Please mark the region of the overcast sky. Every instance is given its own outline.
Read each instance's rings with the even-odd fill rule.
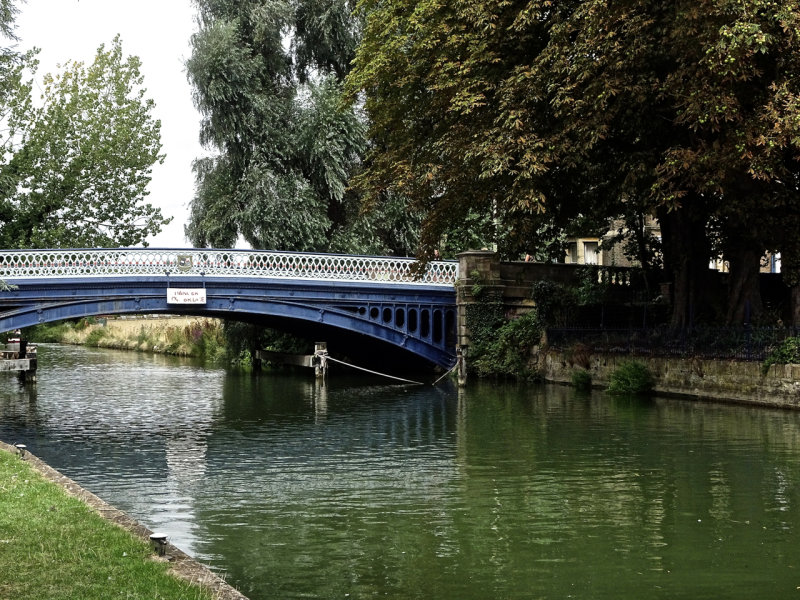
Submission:
[[[191,0],[29,0],[18,3],[20,13],[17,18],[18,49],[23,50],[36,46],[41,49],[37,81],[41,83],[43,74],[56,71],[56,65],[71,60],[91,63],[100,44],[109,46],[115,35],[120,34],[124,55],[137,55],[142,61],[141,70],[148,96],[155,101],[155,117],[161,120],[162,152],[166,154],[165,164],[154,167],[148,201],[175,219],[159,235],[149,240],[151,247],[185,247],[189,245],[184,237],[183,228],[188,218],[188,205],[194,193],[194,180],[191,168],[192,161],[203,153],[198,141],[200,117],[193,105],[184,65],[191,52],[189,40],[195,28],[194,9]]]

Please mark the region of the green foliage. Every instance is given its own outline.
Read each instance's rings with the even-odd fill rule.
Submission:
[[[86,317],[88,318],[83,318],[78,321],[74,324],[74,328],[78,331],[84,330],[90,326],[96,324],[97,320],[93,317]]]
[[[97,319],[90,317],[74,322],[63,322],[39,325],[25,330],[26,337],[35,342],[70,343],[82,343],[88,346],[114,348],[145,351],[197,357],[209,361],[222,361],[226,354],[226,342],[222,326],[215,320],[199,320],[182,327],[163,325],[154,328],[149,321],[143,321],[139,331],[129,337],[121,336],[110,328],[100,327],[89,328],[97,324]]]
[[[226,353],[225,342],[222,328],[216,323],[205,322],[201,325],[187,326],[187,334],[194,343],[195,350],[192,355],[201,357],[209,361],[217,361],[224,357]]]
[[[563,326],[573,321],[578,302],[575,289],[552,281],[543,279],[536,282],[532,285],[531,298],[534,302],[541,320],[549,326]]]
[[[800,337],[788,337],[780,345],[772,351],[762,364],[762,374],[766,374],[773,364],[800,364]]]
[[[578,280],[578,284],[575,290],[576,298],[579,305],[588,305],[599,304],[607,299],[609,293],[610,283],[598,280],[598,268],[589,266],[580,269],[577,275]]]
[[[72,331],[74,327],[72,323],[65,321],[61,322],[42,324],[27,328],[24,332],[25,337],[32,342],[45,343],[57,343],[62,341],[67,332]]]
[[[291,0],[263,1],[202,0],[197,3],[201,27],[192,39],[193,52],[186,66],[195,91],[195,101],[204,117],[200,140],[216,154],[196,161],[197,193],[192,202],[187,234],[196,245],[233,246],[240,235],[255,248],[319,251],[406,253],[416,244],[416,217],[409,219],[402,195],[393,194],[374,215],[360,212],[360,199],[348,186],[349,177],[360,168],[366,145],[366,127],[356,102],[343,102],[341,83],[350,67],[361,26],[351,1]]]
[[[638,361],[631,360],[622,362],[618,368],[611,374],[608,389],[609,392],[616,395],[645,395],[651,392],[654,384],[654,380],[652,375],[646,365]]]
[[[159,349],[171,354],[183,354],[204,359],[210,362],[221,361],[224,357],[226,352],[224,335],[222,326],[216,321],[201,320],[203,321],[194,321],[183,327],[168,327],[162,336],[166,338],[166,348],[159,347],[162,343],[159,336],[154,332],[147,334],[143,327],[139,336],[139,345],[143,344],[152,349]]]
[[[247,350],[242,350],[236,355],[232,355],[229,351],[228,355],[228,359],[231,365],[239,369],[246,371],[250,371],[253,367],[254,363],[253,354]]]
[[[14,1],[15,0],[0,0],[0,35],[6,38],[16,41],[17,39],[14,30],[14,20],[19,11],[19,10]]]
[[[503,303],[495,298],[488,298],[476,303],[467,305],[465,309],[465,317],[470,333],[473,354],[478,349],[491,343],[497,332],[505,323],[505,311]]]
[[[501,315],[495,303],[476,305],[483,306],[483,311],[475,310],[466,317],[471,331],[472,345],[467,363],[469,367],[482,377],[512,377],[522,379],[537,377],[529,367],[532,349],[540,343],[543,330],[537,314],[533,311],[513,320],[507,321]],[[472,329],[473,322],[477,325],[477,329]]]
[[[4,99],[4,106],[13,135],[6,139],[4,160],[0,168],[0,247],[60,247],[131,246],[142,243],[169,221],[162,217],[160,210],[144,202],[153,165],[164,161],[160,151],[160,122],[152,117],[153,102],[145,97],[139,59],[135,57],[124,58],[120,38],[116,37],[110,48],[100,46],[92,64],[68,62],[61,72],[44,76],[41,103],[33,106],[30,101],[30,84],[21,79],[21,71],[15,74],[17,89]],[[35,71],[36,63],[30,56],[26,66]]]
[[[571,383],[574,388],[579,391],[585,392],[590,390],[592,386],[592,378],[590,373],[583,369],[572,371],[571,379]]]
[[[472,286],[470,288],[470,292],[473,297],[478,300],[482,298],[484,291],[485,282],[483,277],[479,270],[474,270],[469,273],[469,278],[472,282]]]
[[[256,351],[262,349],[295,354],[313,354],[313,342],[298,337],[294,335],[271,329],[264,328],[253,324],[224,320],[221,335],[226,351],[227,360],[232,364],[240,366],[250,366]]]
[[[710,232],[736,264],[769,249],[798,253],[800,145],[800,4],[757,0],[734,2],[587,0],[509,2],[502,0],[361,0],[366,26],[347,85],[352,97],[364,95],[373,149],[354,185],[376,203],[387,189],[403,191],[426,216],[420,240],[425,247],[472,216],[491,219],[500,248],[509,252],[524,243],[535,249],[575,227],[607,227],[610,218],[621,218],[639,236],[637,253],[646,267],[653,260],[639,226],[645,215],[657,215],[661,226],[664,262],[675,282],[675,323],[687,318],[689,302],[698,306],[711,250]],[[739,305],[748,295],[732,294]]]
[[[99,347],[101,344],[101,340],[107,336],[107,331],[103,328],[94,329],[90,332],[85,340],[85,345],[92,347]]]

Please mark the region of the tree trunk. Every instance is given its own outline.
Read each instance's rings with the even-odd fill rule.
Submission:
[[[795,285],[790,288],[790,325],[798,329],[800,326],[800,285]]]
[[[696,318],[704,316],[705,308],[703,301],[707,298],[708,282],[708,262],[710,254],[708,239],[706,233],[706,220],[683,207],[669,211],[665,208],[660,208],[657,213],[662,234],[665,272],[671,276],[673,287],[672,301],[673,310],[669,329],[674,332],[690,329],[694,326]]]
[[[781,276],[783,281],[790,290],[790,305],[789,324],[794,327],[800,327],[800,253],[797,249],[797,244],[787,243],[782,247],[781,258]]]
[[[751,247],[740,247],[726,252],[726,257],[729,261],[730,265],[728,304],[726,316],[726,325],[733,326],[749,324],[760,317],[763,311],[760,289],[759,271],[760,267],[761,252]]]

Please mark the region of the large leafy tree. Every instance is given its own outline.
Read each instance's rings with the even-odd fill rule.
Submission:
[[[364,0],[360,5],[366,16],[365,32],[348,82],[350,94],[364,93],[373,144],[366,171],[355,180],[370,206],[379,206],[388,191],[408,195],[424,218],[422,249],[434,248],[442,238],[471,238],[460,234],[464,224],[469,223],[475,239],[493,239],[503,254],[514,255],[523,250],[537,250],[552,240],[556,231],[566,228],[578,213],[577,208],[588,196],[599,197],[596,187],[587,186],[580,196],[564,195],[564,203],[544,203],[549,192],[577,179],[585,182],[588,174],[565,163],[554,170],[553,150],[546,144],[544,128],[550,126],[548,99],[540,94],[515,98],[516,91],[502,89],[508,77],[528,82],[531,66],[546,45],[548,23],[536,19],[524,24],[518,23],[521,2],[458,2],[388,0]]]
[[[566,229],[580,218],[628,217],[630,223],[649,213],[660,218],[665,265],[672,275],[675,289],[674,326],[684,326],[703,304],[704,277],[713,248],[722,248],[732,264],[733,292],[727,318],[738,320],[745,305],[759,306],[752,283],[758,257],[767,248],[789,250],[797,234],[775,225],[793,218],[798,209],[797,167],[800,154],[798,5],[764,0],[686,0],[654,2],[635,0],[506,1],[361,0],[368,21],[350,81],[351,93],[365,92],[375,150],[367,171],[359,178],[359,186],[377,202],[386,189],[404,189],[427,214],[422,238],[431,242],[469,213],[491,215],[508,240]]]
[[[0,140],[1,147],[4,155],[8,146],[8,139],[14,136],[11,130],[10,116],[17,111],[11,110],[11,99],[17,97],[16,92],[21,86],[22,79],[20,64],[25,61],[9,47],[1,47],[0,52],[0,112],[0,121],[6,123],[6,133]],[[15,5],[9,0],[0,0],[0,36],[10,40],[16,40],[13,28],[14,19],[17,11]],[[0,291],[6,291],[11,288],[4,280],[0,279]],[[0,188],[7,187],[7,180],[0,178]],[[4,205],[0,204],[1,211]]]
[[[92,64],[69,62],[56,75],[45,75],[40,103],[30,101],[30,83],[24,80],[21,69],[14,72],[15,89],[10,89],[3,105],[11,133],[5,140],[3,163],[0,167],[2,194],[0,198],[0,247],[82,247],[133,245],[144,243],[148,236],[157,233],[167,220],[162,217],[160,210],[145,202],[153,165],[164,160],[160,152],[160,123],[152,117],[153,101],[146,98],[137,57],[123,57],[120,39],[116,38],[108,49],[100,47]]]
[[[361,215],[358,199],[348,188],[348,179],[360,166],[366,143],[364,121],[355,103],[343,104],[340,83],[348,71],[360,33],[359,20],[354,17],[351,0],[197,0],[199,31],[192,39],[193,53],[187,65],[197,105],[203,115],[201,140],[213,154],[194,163],[198,184],[187,232],[195,245],[232,246],[240,236],[254,247],[302,250],[378,251],[396,248],[414,233],[407,224],[397,220],[396,202],[381,212],[381,217]]]
[[[0,134],[0,152],[5,161],[13,154],[20,131],[25,127],[24,116],[29,113],[31,100],[31,82],[25,77],[29,70],[36,69],[35,52],[21,53],[9,46],[1,46],[0,51],[0,120],[3,124]],[[16,5],[10,0],[0,0],[0,37],[11,43],[17,41],[14,29],[14,20],[18,11]],[[15,180],[7,173],[0,172],[0,220],[10,211],[10,205],[6,199],[15,186]]]

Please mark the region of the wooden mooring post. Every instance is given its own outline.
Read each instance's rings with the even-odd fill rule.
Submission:
[[[5,349],[0,350],[0,371],[3,372],[13,371],[18,373],[20,378],[24,382],[36,382],[37,360],[37,350],[36,346],[30,345],[25,341],[20,340],[6,345]]]
[[[327,360],[328,354],[326,342],[316,342],[314,356],[315,376],[318,378],[325,378],[327,374],[328,364]]]

